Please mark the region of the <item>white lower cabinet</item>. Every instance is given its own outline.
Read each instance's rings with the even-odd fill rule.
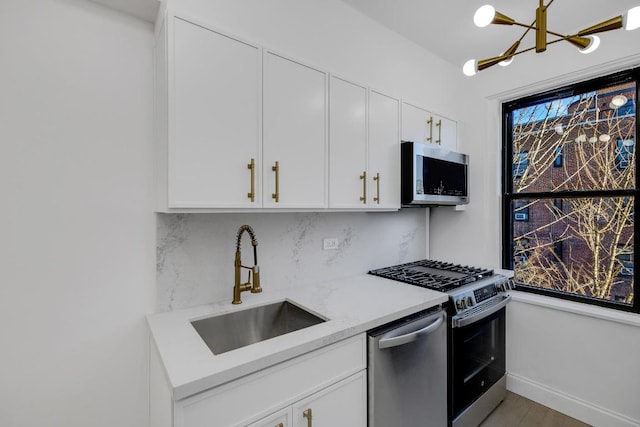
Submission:
[[[361,371],[300,401],[289,407],[279,411],[247,426],[248,427],[331,427],[337,426],[354,427],[365,427],[367,423],[366,414],[366,371]]]
[[[365,427],[367,423],[366,414],[366,347],[365,333],[330,345],[179,400],[171,399],[173,393],[164,373],[160,357],[152,345],[150,403],[151,420],[154,426],[171,427],[275,427],[279,426],[312,427],[332,426]]]
[[[332,427],[336,426],[355,427],[365,427],[367,423],[366,416],[366,372],[362,371],[302,400],[293,405],[293,427]]]
[[[292,420],[292,410],[291,406],[286,408],[268,416],[248,425],[247,427],[290,427],[293,425]]]

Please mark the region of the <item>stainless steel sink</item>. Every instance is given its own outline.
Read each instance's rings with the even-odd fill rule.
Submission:
[[[288,301],[283,301],[226,314],[193,321],[191,323],[200,336],[214,354],[221,354],[242,347],[321,323],[326,320]]]

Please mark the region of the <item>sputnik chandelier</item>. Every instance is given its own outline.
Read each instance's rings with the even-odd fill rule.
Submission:
[[[632,8],[623,15],[620,15],[579,31],[572,35],[563,35],[547,29],[547,10],[554,0],[550,0],[548,4],[544,6],[544,0],[539,0],[539,6],[536,10],[536,17],[534,22],[529,25],[518,22],[511,18],[496,11],[494,7],[489,5],[482,6],[475,12],[474,23],[479,27],[485,27],[490,24],[507,25],[514,25],[526,28],[522,36],[516,41],[501,55],[486,59],[479,60],[471,59],[464,64],[463,71],[465,75],[471,76],[482,70],[497,64],[504,66],[508,65],[512,62],[515,55],[534,50],[539,53],[545,51],[548,45],[562,41],[566,41],[579,48],[582,53],[590,53],[596,50],[600,43],[599,37],[593,34],[624,28],[629,31],[640,27],[640,6]],[[535,46],[518,51],[521,42],[530,30],[535,30]],[[547,35],[558,37],[552,40],[547,40]]]

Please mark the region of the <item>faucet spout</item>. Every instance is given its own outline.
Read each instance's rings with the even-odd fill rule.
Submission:
[[[248,225],[242,225],[237,232],[236,241],[236,248],[234,265],[235,273],[235,279],[232,304],[241,304],[241,292],[247,291],[251,291],[251,293],[258,293],[263,291],[260,285],[260,274],[259,267],[257,263],[257,247],[258,243],[253,229]],[[253,267],[242,266],[241,257],[241,241],[242,235],[246,232],[249,234],[253,248],[254,256],[254,263]],[[241,284],[241,269],[244,268],[250,270],[247,282]],[[252,281],[252,275],[253,277],[253,284]]]

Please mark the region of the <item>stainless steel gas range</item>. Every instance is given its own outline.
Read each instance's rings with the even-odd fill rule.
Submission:
[[[475,427],[503,400],[506,392],[505,347],[506,305],[511,298],[508,292],[514,288],[512,280],[505,275],[496,273],[492,270],[431,260],[421,260],[413,262],[369,271],[370,274],[447,293],[449,297],[447,312],[448,424],[457,427]]]

